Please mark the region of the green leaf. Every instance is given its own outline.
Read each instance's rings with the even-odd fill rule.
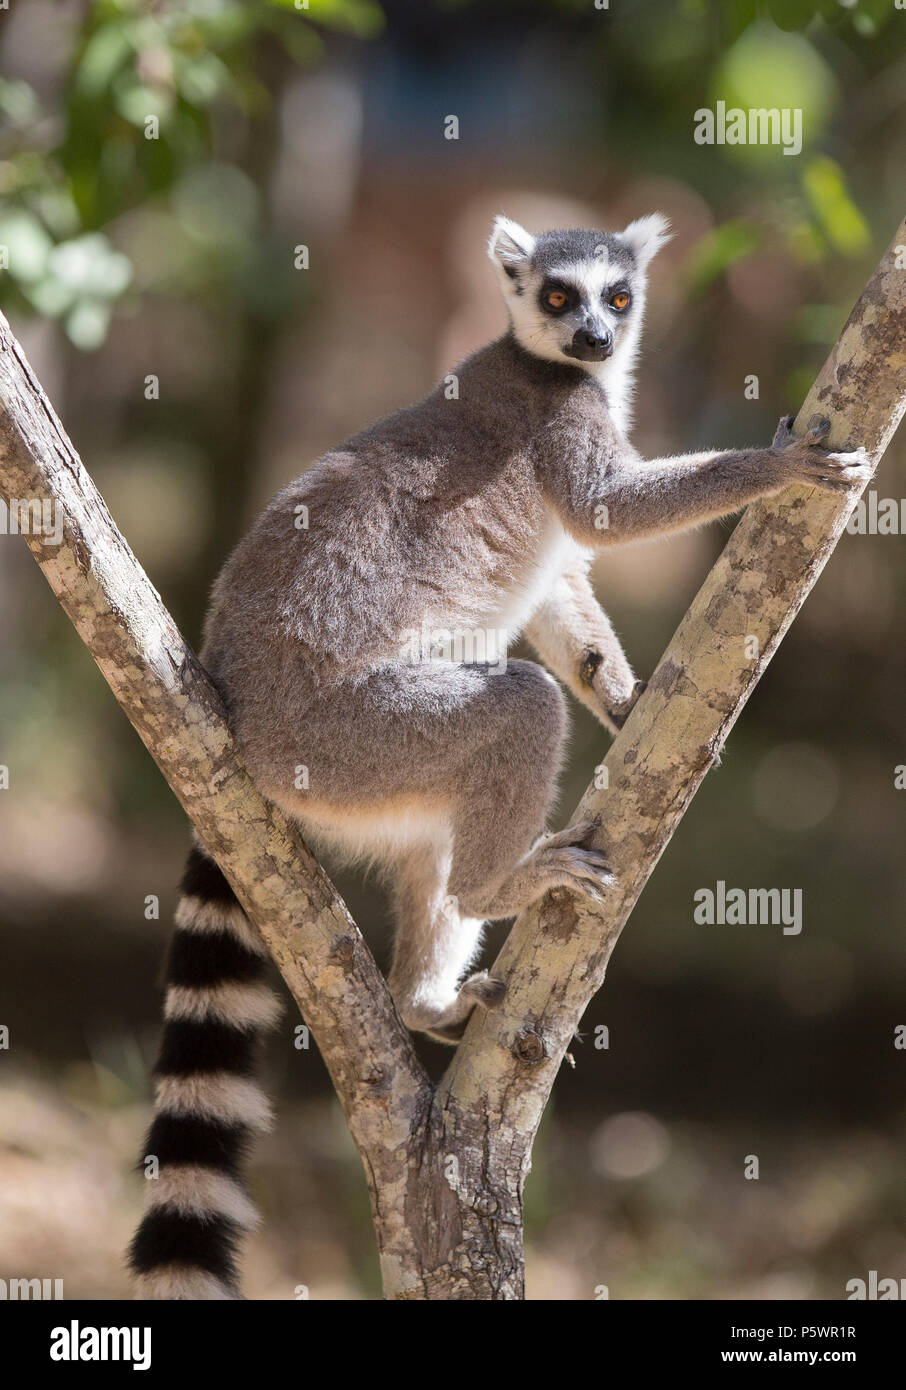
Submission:
[[[38,219],[25,209],[12,208],[0,215],[0,245],[8,247],[9,259],[9,272],[15,280],[27,283],[40,279],[44,275],[52,248],[51,238]]]
[[[801,112],[802,142],[804,146],[815,143],[826,127],[836,98],[836,79],[833,71],[805,36],[795,33],[786,33],[767,23],[760,22],[751,26],[730,49],[716,71],[712,87],[713,100],[725,100],[728,108]],[[755,144],[725,145],[726,154],[748,163],[774,161],[783,153],[778,144]]]
[[[852,22],[854,30],[858,33],[860,37],[869,38],[873,38],[878,33],[879,27],[878,22],[869,14],[862,12],[855,12],[852,17]]]
[[[76,234],[80,226],[80,221],[77,208],[68,188],[61,186],[48,186],[29,196],[29,203],[40,216],[42,222],[52,235],[55,241],[66,240]]]
[[[111,317],[111,308],[108,302],[86,298],[78,301],[66,319],[65,328],[67,335],[76,347],[86,352],[99,348],[106,337]]]
[[[842,168],[828,156],[809,161],[803,176],[803,183],[813,211],[831,245],[844,255],[853,256],[861,254],[870,244],[870,233],[864,218],[848,193]]]
[[[31,86],[23,80],[16,81],[0,80],[0,113],[12,126],[23,127],[37,119],[40,114],[40,104],[36,94]]]
[[[52,276],[48,276],[28,285],[24,290],[27,299],[38,314],[48,317],[58,317],[72,306],[75,299],[71,289]]]
[[[180,93],[186,101],[195,106],[205,106],[233,87],[233,78],[227,67],[212,52],[178,60],[175,69],[175,77]]]
[[[174,101],[173,93],[159,87],[146,85],[135,80],[130,73],[125,81],[116,83],[115,105],[120,114],[131,124],[143,130],[147,116],[156,116],[162,125],[172,112]]]
[[[133,51],[126,25],[121,24],[113,25],[108,24],[97,30],[88,40],[76,67],[74,87],[77,95],[85,99],[96,100],[108,89],[116,74],[131,57]]]
[[[755,225],[742,219],[736,219],[725,222],[702,238],[691,250],[683,267],[683,275],[692,294],[700,294],[731,265],[749,255],[759,243],[760,233]]]
[[[119,297],[130,284],[133,272],[131,263],[126,256],[113,250],[106,236],[100,233],[91,233],[64,243],[54,248],[48,259],[48,269],[60,282],[76,293],[99,299],[113,299]]]

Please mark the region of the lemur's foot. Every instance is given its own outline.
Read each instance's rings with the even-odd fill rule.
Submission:
[[[490,977],[487,971],[480,971],[468,978],[461,987],[454,1005],[444,1014],[458,1014],[463,1002],[467,1000],[467,1011],[464,1016],[445,1024],[440,1019],[437,1024],[424,1029],[428,1036],[437,1041],[448,1044],[457,1044],[462,1038],[475,1006],[490,1010],[499,1007],[506,994],[506,982]]]
[[[597,828],[594,821],[583,821],[568,827],[560,832],[542,837],[533,848],[525,865],[537,873],[539,880],[539,896],[555,887],[567,887],[599,900],[604,889],[613,883],[614,879],[603,852],[588,846],[587,842]]]
[[[437,1041],[455,1044],[461,1039],[474,1008],[494,1009],[500,1006],[506,994],[506,982],[490,977],[486,970],[476,973],[466,979],[450,1003],[442,1007],[417,1006],[401,1009],[403,1020],[410,1030],[423,1032]]]
[[[487,1009],[493,1009],[499,1007],[506,994],[506,982],[491,977],[485,969],[472,975],[461,986],[460,993],[474,998],[476,1002]]]
[[[623,728],[629,715],[641,696],[647,688],[647,681],[636,680],[629,696],[622,702],[612,707],[609,712],[610,720],[618,730]]]
[[[781,463],[789,468],[787,475],[789,481],[809,482],[830,491],[846,491],[869,480],[873,474],[871,456],[862,448],[841,452],[826,451],[822,446],[831,428],[830,421],[825,417],[813,416],[806,431],[800,438],[791,433],[795,417],[785,416],[779,421],[773,444]]]

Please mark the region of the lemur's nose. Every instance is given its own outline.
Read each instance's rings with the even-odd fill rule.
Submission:
[[[573,344],[574,348],[584,349],[595,352],[609,352],[612,346],[613,340],[611,331],[605,328],[597,332],[587,329],[578,329],[574,335]]]

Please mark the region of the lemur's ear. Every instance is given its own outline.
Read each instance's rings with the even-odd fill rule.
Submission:
[[[488,247],[488,253],[492,261],[499,265],[510,278],[515,278],[520,268],[529,260],[535,245],[535,238],[517,223],[503,216],[496,216]]]
[[[660,213],[654,213],[632,221],[620,235],[629,245],[640,269],[644,269],[661,248],[671,239],[670,226],[668,219]]]

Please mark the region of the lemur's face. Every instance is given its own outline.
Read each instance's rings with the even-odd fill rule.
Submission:
[[[497,268],[517,341],[533,355],[555,361],[569,361],[595,373],[624,345],[630,348],[637,340],[643,311],[648,262],[669,237],[667,220],[657,213],[631,223],[622,233],[575,230],[547,232],[535,237],[507,218],[497,217],[488,250]]]

